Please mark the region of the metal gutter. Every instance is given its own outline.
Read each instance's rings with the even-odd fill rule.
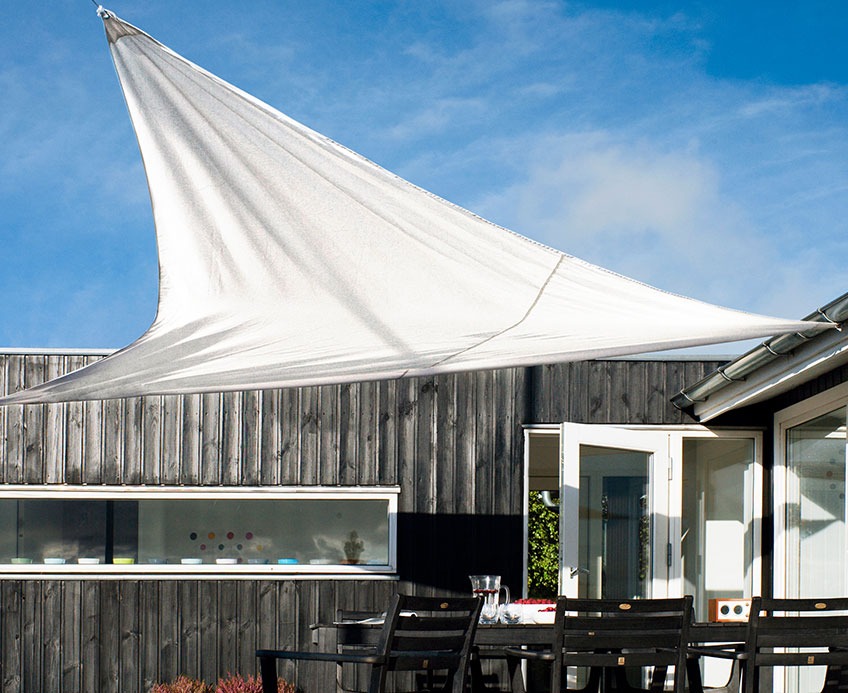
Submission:
[[[786,334],[773,337],[718,369],[690,387],[683,388],[671,401],[677,409],[686,410],[697,404],[705,401],[712,395],[733,383],[743,381],[752,373],[780,358],[791,356],[795,349],[824,333],[819,327],[806,331]],[[813,323],[829,323],[835,325],[839,331],[848,318],[848,292],[803,319]]]

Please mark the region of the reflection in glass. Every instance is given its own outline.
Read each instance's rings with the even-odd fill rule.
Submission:
[[[787,597],[818,598],[844,595],[846,588],[845,476],[846,454],[846,406],[789,429],[786,436],[786,467],[787,489],[786,507],[787,547]],[[824,676],[824,668],[801,667],[799,671],[786,670],[786,691],[820,690]]]
[[[644,452],[592,446],[580,446],[580,523],[579,553],[581,562],[578,589],[579,595],[595,598],[642,598],[650,596],[652,531],[648,498],[649,463],[652,456]]]
[[[815,597],[842,596],[845,592],[845,514],[846,406],[788,430],[786,443],[787,485],[788,494],[786,511],[787,527],[791,535],[798,538],[789,548],[788,575],[788,595],[802,597]]]
[[[681,533],[684,593],[695,595],[695,612],[697,620],[706,621],[708,616],[708,603],[711,598],[739,598],[752,595],[745,589],[750,583],[748,574],[753,558],[753,547],[750,526],[753,515],[751,487],[754,458],[754,441],[749,438],[732,439],[688,438],[683,442],[683,509]]]
[[[181,497],[121,500],[79,499],[0,499],[0,526],[6,529],[0,536],[0,562],[9,563],[157,564],[282,565],[336,565],[349,564],[389,565],[389,501],[385,499],[206,499]]]

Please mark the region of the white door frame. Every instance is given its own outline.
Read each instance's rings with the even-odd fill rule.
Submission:
[[[529,489],[530,435],[559,435],[560,441],[561,475],[561,498],[574,493],[579,481],[566,474],[562,462],[568,445],[564,431],[566,425],[574,432],[588,436],[584,441],[588,444],[599,444],[605,447],[618,447],[638,450],[649,444],[660,450],[665,449],[667,471],[665,484],[667,499],[666,509],[668,524],[664,531],[665,543],[672,542],[671,566],[664,562],[665,585],[658,585],[656,570],[652,586],[652,596],[678,596],[682,593],[683,577],[679,545],[681,530],[682,504],[682,459],[683,441],[687,438],[749,438],[754,440],[754,461],[751,488],[745,490],[751,510],[752,546],[752,560],[748,575],[748,588],[753,596],[761,591],[762,559],[761,534],[762,529],[763,435],[761,431],[750,429],[714,429],[695,424],[681,425],[632,425],[566,424],[541,424],[525,426],[524,467],[524,488]],[[523,502],[524,527],[523,568],[524,585],[527,585],[527,536],[528,498],[526,493]],[[564,591],[566,557],[562,551],[563,539],[561,535],[560,544],[560,594]],[[655,561],[665,559],[665,552],[655,543],[653,553]],[[577,530],[575,522],[565,529],[574,534],[570,539],[573,543]],[[639,432],[654,435],[640,436],[643,442],[636,441],[636,437],[626,435]],[[572,445],[579,445],[583,439],[579,436],[570,436]],[[576,580],[568,580],[574,584],[569,586],[576,589]],[[655,498],[657,493],[652,489],[651,495]],[[654,480],[658,472],[654,469]],[[652,513],[657,511],[652,505]]]

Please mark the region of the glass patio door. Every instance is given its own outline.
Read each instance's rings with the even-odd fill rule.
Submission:
[[[560,593],[578,597],[643,598],[693,594],[696,620],[707,621],[710,598],[746,598],[759,591],[762,469],[761,464],[762,435],[758,432],[716,431],[697,426],[645,428],[565,423],[560,432]],[[705,685],[720,687],[727,683],[731,670],[726,662],[711,659],[702,672]]]
[[[638,431],[612,427],[566,423],[561,428],[560,498],[560,594],[577,597],[632,599],[667,596],[668,592],[668,514],[670,465],[667,434],[655,431]]]

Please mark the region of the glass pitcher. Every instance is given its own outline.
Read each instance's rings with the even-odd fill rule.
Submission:
[[[509,587],[501,584],[501,575],[473,575],[468,577],[471,581],[473,595],[483,598],[483,606],[481,610],[480,623],[496,623],[499,615],[500,595],[501,591],[504,591],[504,604],[509,603],[510,599]]]

